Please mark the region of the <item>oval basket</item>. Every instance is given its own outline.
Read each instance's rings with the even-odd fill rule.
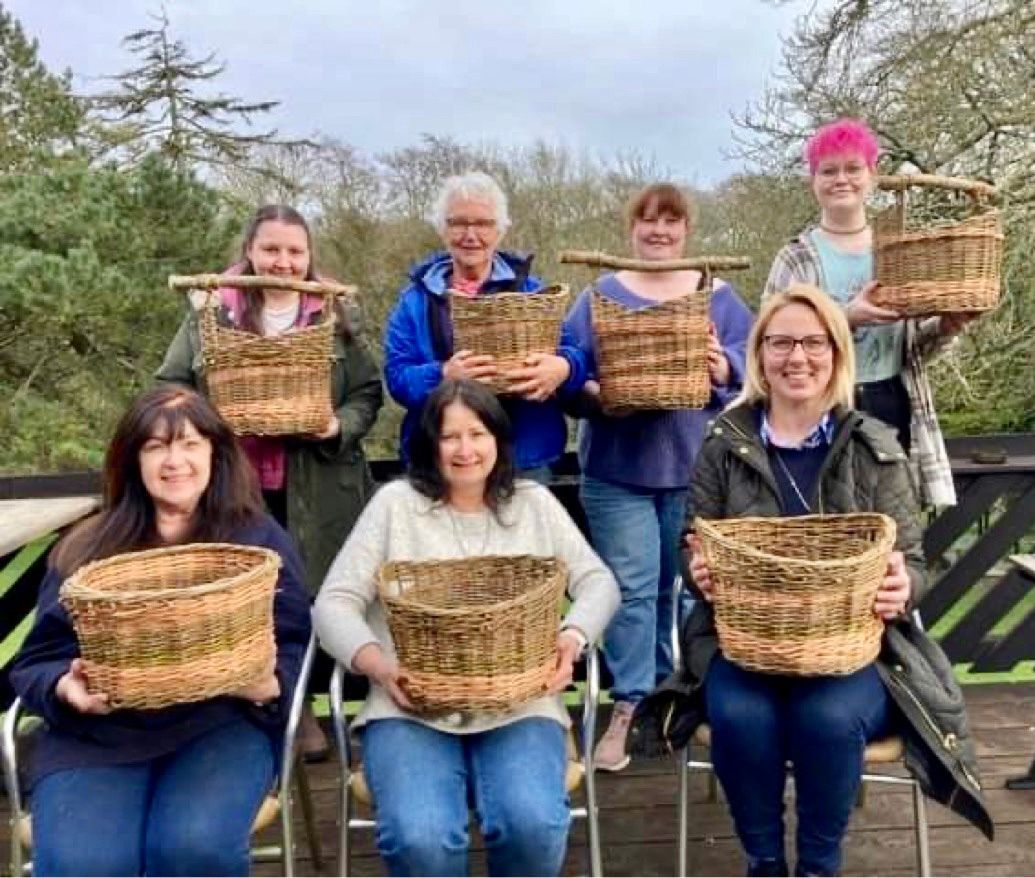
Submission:
[[[379,570],[378,587],[399,661],[404,690],[420,711],[492,710],[503,711],[543,694],[554,672],[561,600],[568,582],[568,570],[559,559],[530,556],[491,556],[420,562],[396,561],[385,563]]]
[[[106,693],[113,707],[148,709],[207,699],[234,691],[271,671],[275,661],[273,598],[281,560],[275,551],[259,547],[208,543],[183,545],[117,555],[82,566],[62,584],[59,598],[71,617],[87,669],[90,691]]]
[[[535,354],[555,354],[560,339],[561,327],[569,302],[569,288],[565,285],[556,285],[531,293],[498,293],[466,296],[450,291],[449,302],[455,350],[470,350],[479,355],[489,355],[495,358],[497,369],[502,372],[524,367],[526,357]],[[508,382],[497,376],[490,385],[497,394],[508,393]]]
[[[641,309],[630,309],[609,299],[594,288],[591,300],[592,325],[596,342],[601,404],[605,412],[620,409],[661,409],[704,408],[712,397],[707,355],[711,283],[709,278],[707,289]]]
[[[873,611],[876,594],[885,574],[897,531],[893,519],[878,513],[790,517],[754,517],[713,520],[696,519],[695,525],[714,586],[713,607],[722,654],[739,666],[755,671],[804,676],[851,674],[874,660],[879,653],[883,624]]]

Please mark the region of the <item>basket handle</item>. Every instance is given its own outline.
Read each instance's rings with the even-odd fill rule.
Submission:
[[[272,276],[201,274],[197,275],[171,275],[168,279],[168,285],[171,290],[192,289],[213,290],[224,286],[242,289],[263,288],[291,290],[297,292],[336,296],[354,296],[359,291],[355,285],[326,281],[305,281],[292,278]]]
[[[650,272],[660,272],[693,269],[699,270],[706,275],[710,275],[715,271],[745,270],[750,268],[751,264],[749,258],[734,256],[701,256],[670,260],[650,261],[614,256],[601,251],[564,250],[560,252],[558,259],[561,264],[579,264],[591,267]]]
[[[888,191],[903,192],[913,187],[930,188],[962,192],[977,201],[995,198],[999,193],[994,185],[977,180],[929,174],[901,174],[899,175],[882,175],[878,177],[877,184],[879,188]]]

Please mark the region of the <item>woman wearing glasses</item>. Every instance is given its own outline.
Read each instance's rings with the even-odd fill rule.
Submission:
[[[489,381],[498,374],[494,358],[471,350],[454,350],[447,292],[474,297],[501,292],[534,293],[543,288],[540,280],[530,274],[531,256],[498,249],[510,223],[506,196],[493,178],[483,172],[470,172],[446,179],[433,201],[429,217],[447,249],[434,253],[411,268],[408,282],[387,322],[384,336],[386,384],[392,397],[407,410],[401,429],[400,458],[408,460],[408,442],[419,421],[419,413],[428,396],[444,379]],[[563,453],[567,435],[565,420],[554,398],[555,393],[580,390],[586,378],[585,356],[564,337],[555,354],[531,356],[523,368],[505,373],[511,392],[500,400],[512,425],[516,467],[522,476],[545,482],[549,475],[548,465]]]
[[[917,474],[923,505],[954,505],[955,493],[948,456],[936,415],[925,363],[973,319],[964,315],[945,315],[919,319],[902,319],[898,313],[873,305],[873,233],[866,216],[866,200],[876,186],[879,145],[874,133],[861,121],[843,118],[820,128],[806,143],[805,154],[811,177],[811,189],[820,208],[820,220],[777,253],[762,298],[797,282],[817,285],[841,304],[853,334],[857,365],[855,405],[893,427]]]
[[[896,543],[872,610],[888,623],[879,660],[846,676],[788,676],[747,670],[726,659],[719,648],[714,623],[710,570],[692,534],[685,538],[690,578],[701,596],[681,632],[683,668],[647,698],[643,712],[654,714],[672,747],[682,748],[700,722],[710,722],[712,763],[725,792],[750,875],[788,875],[784,841],[783,802],[787,765],[793,765],[797,814],[797,875],[835,875],[841,867],[841,844],[860,785],[865,744],[897,729],[909,741],[910,763],[929,796],[950,804],[989,833],[992,826],[980,798],[974,753],[968,734],[960,693],[947,659],[904,613],[922,589],[925,569],[916,499],[905,455],[888,426],[852,408],[855,355],[851,332],[841,309],[817,287],[794,284],[764,301],[748,341],[744,388],[738,402],[714,421],[697,459],[688,507],[687,532],[696,515],[707,519],[863,512],[883,512],[897,522]]]

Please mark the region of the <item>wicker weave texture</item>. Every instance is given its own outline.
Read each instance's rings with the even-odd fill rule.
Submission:
[[[455,350],[471,350],[476,354],[494,356],[499,373],[524,367],[526,357],[534,354],[555,354],[559,342],[561,327],[569,302],[569,288],[565,285],[556,285],[534,293],[497,293],[471,297],[452,292],[449,298]],[[508,382],[497,376],[489,385],[499,394],[508,393]]]
[[[402,672],[402,687],[420,711],[505,710],[544,693],[554,672],[561,600],[569,578],[565,565],[557,559],[529,556],[490,556],[486,557],[416,562],[398,561],[385,563],[379,571],[378,586]]]
[[[325,430],[332,414],[330,387],[334,328],[333,320],[274,336],[262,336],[219,325],[214,307],[204,306],[201,310],[202,361],[209,395],[219,412],[237,433],[251,435],[284,435],[317,433]]]
[[[633,310],[616,303],[593,289],[591,303],[592,323],[596,341],[601,403],[605,411],[624,409],[673,409],[706,407],[711,395],[707,355],[710,296],[710,288],[642,309]]]
[[[874,249],[875,275],[880,284],[871,296],[874,304],[913,317],[956,312],[982,312],[995,308],[999,302],[1004,236],[999,212],[991,208],[956,224],[909,230],[905,228],[904,205],[899,204],[878,215],[875,221]]]
[[[272,670],[275,660],[273,597],[281,558],[270,549],[213,543],[184,545],[124,554],[84,565],[63,583],[59,597],[73,620],[91,691],[107,693],[113,707],[148,709],[201,700],[225,694],[253,682]]]
[[[879,652],[883,623],[873,611],[876,593],[884,577],[896,532],[893,519],[873,512],[853,514],[780,518],[698,519],[694,522],[714,586],[714,610],[720,645],[725,656],[742,667],[756,671],[805,676],[850,674],[874,660]]]

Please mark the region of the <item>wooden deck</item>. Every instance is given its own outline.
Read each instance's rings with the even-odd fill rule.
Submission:
[[[989,805],[997,826],[996,841],[990,844],[977,830],[939,805],[928,803],[933,874],[937,875],[1035,875],[1035,793],[1004,790],[1004,779],[1025,772],[1035,753],[1035,686],[1027,685],[967,686],[966,693]],[[676,871],[677,781],[674,762],[660,760],[635,763],[620,775],[598,774],[604,866],[607,875],[669,876]],[[915,875],[914,836],[909,792],[895,788],[870,787],[865,806],[855,812],[845,847],[844,875]],[[724,803],[708,803],[703,776],[691,779],[691,814],[690,875],[743,875],[743,864]],[[337,853],[335,822],[336,764],[319,765],[311,773],[322,841],[331,861],[324,864],[323,875],[333,875]],[[369,832],[355,835],[353,875],[383,875]],[[588,875],[584,827],[579,821],[573,827],[565,871],[569,875]],[[303,836],[299,836],[299,874],[315,874]],[[485,874],[484,858],[477,851],[472,857],[471,875]],[[256,874],[277,875],[276,867],[260,866]]]

